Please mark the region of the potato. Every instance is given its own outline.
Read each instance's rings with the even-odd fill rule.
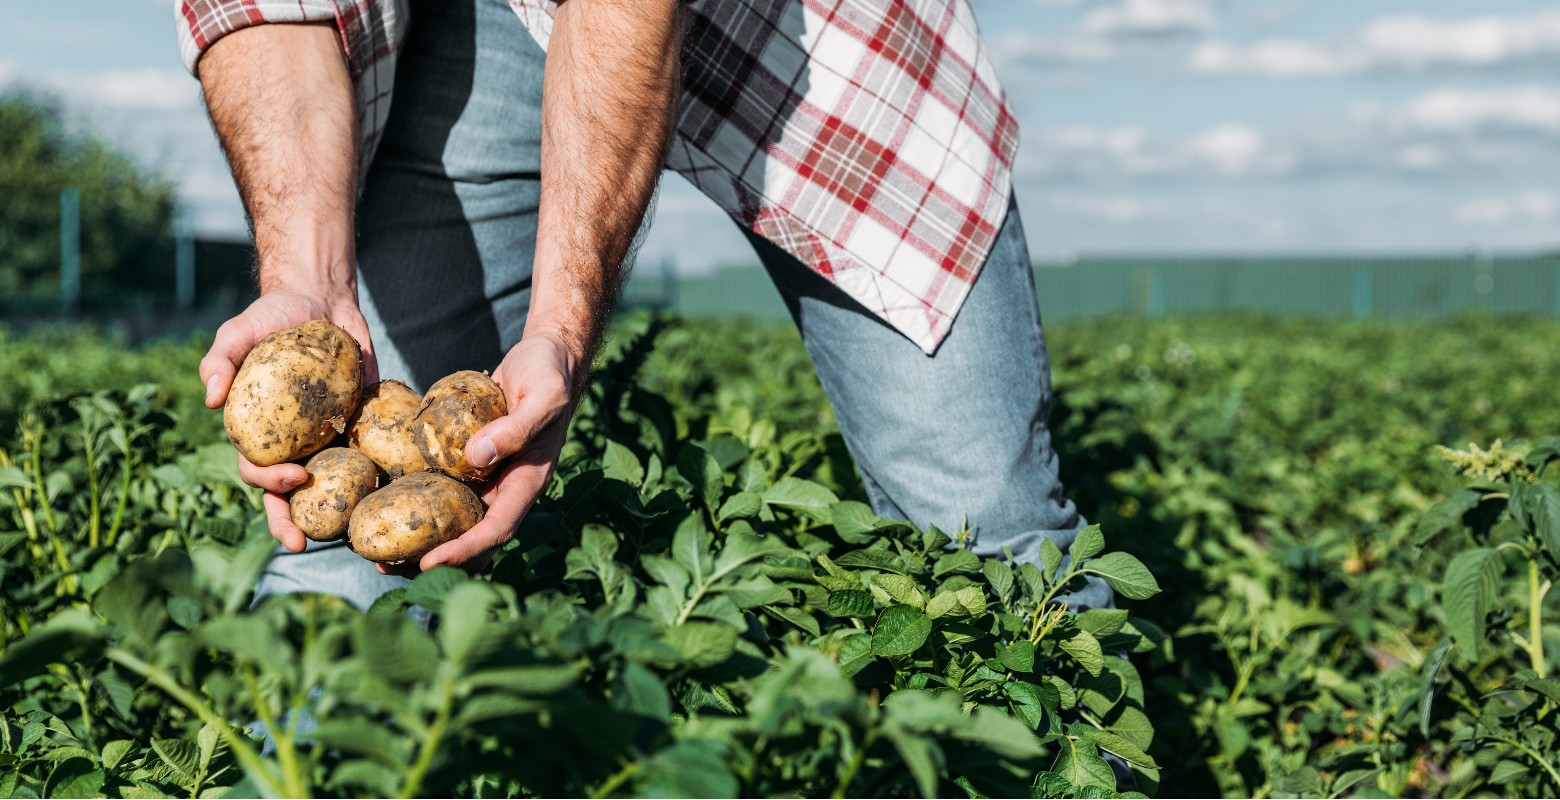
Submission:
[[[267,335],[250,351],[229,390],[224,412],[224,423],[230,441],[249,461],[262,467],[304,458],[319,451],[345,430],[347,420],[357,408],[363,384],[362,353],[353,336],[326,320],[317,320]]]
[[[399,381],[387,380],[375,384],[365,391],[363,401],[348,430],[350,444],[368,456],[392,479],[430,469],[412,435],[412,422],[422,402],[421,396]]]
[[[471,436],[483,426],[507,413],[507,406],[502,390],[483,373],[468,370],[455,373],[438,381],[428,389],[413,423],[413,434],[419,450],[430,467],[462,480],[474,481],[486,478],[495,469],[496,463],[480,468],[467,461],[464,450]]]
[[[316,541],[333,541],[347,534],[351,514],[360,501],[379,487],[379,468],[366,454],[346,447],[332,447],[324,450],[312,457],[305,466],[310,477],[290,494],[289,505],[292,519],[309,539]]]
[[[438,545],[454,539],[481,521],[484,515],[483,505],[469,487],[449,477],[433,472],[418,472],[393,481],[390,485],[364,498],[351,514],[348,544],[352,550],[368,560],[384,563],[398,563],[418,559]]]

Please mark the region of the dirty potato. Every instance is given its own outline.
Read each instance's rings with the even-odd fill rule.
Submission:
[[[480,468],[467,461],[464,450],[471,436],[483,426],[507,413],[507,405],[502,390],[483,373],[468,370],[455,373],[438,381],[428,389],[413,424],[413,434],[419,449],[429,466],[458,479],[471,481],[484,479],[493,471],[495,464]]]
[[[289,505],[292,519],[308,538],[315,541],[333,541],[347,534],[351,514],[360,501],[379,487],[379,468],[365,453],[345,447],[332,447],[324,450],[312,457],[305,466],[310,477],[290,494]]]
[[[422,402],[422,397],[400,381],[386,380],[375,384],[365,391],[362,404],[348,431],[350,445],[368,456],[392,479],[430,469],[412,435],[412,422]]]
[[[260,341],[248,355],[230,387],[224,411],[224,423],[230,441],[249,461],[263,467],[299,459],[318,452],[345,430],[347,420],[357,408],[363,381],[362,353],[355,339],[341,328],[323,319],[273,333]]]
[[[351,514],[348,545],[353,551],[371,561],[394,564],[418,559],[438,545],[454,539],[478,523],[485,515],[482,503],[469,487],[451,478],[434,472],[420,472],[395,480],[388,486],[364,498]]]

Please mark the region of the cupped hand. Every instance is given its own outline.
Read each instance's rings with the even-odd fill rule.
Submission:
[[[443,564],[475,571],[486,567],[495,552],[514,537],[518,525],[547,486],[561,451],[575,404],[574,387],[582,359],[560,338],[542,334],[528,336],[511,349],[492,377],[503,390],[509,411],[505,416],[483,427],[469,440],[464,451],[468,460],[477,465],[504,462],[480,496],[487,507],[485,518],[470,530],[424,555],[416,567],[422,571]],[[398,571],[381,565],[381,572]]]
[[[369,384],[378,380],[377,365],[367,324],[357,304],[355,291],[344,287],[337,290],[311,292],[282,288],[270,290],[219,328],[212,346],[200,363],[199,373],[206,390],[206,406],[216,408],[223,405],[237,371],[252,348],[268,334],[318,319],[328,319],[354,336],[363,350],[365,378]],[[239,474],[246,483],[264,489],[263,503],[272,536],[294,553],[303,551],[307,543],[305,535],[291,520],[286,493],[306,481],[308,474],[303,465],[288,463],[259,468],[239,454]]]

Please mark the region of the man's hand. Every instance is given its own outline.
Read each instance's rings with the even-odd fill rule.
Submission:
[[[318,319],[328,319],[352,334],[363,350],[366,382],[377,382],[377,366],[368,329],[354,296],[322,297],[318,294],[286,289],[277,289],[264,294],[240,314],[223,324],[218,330],[214,343],[200,364],[199,372],[206,389],[206,405],[210,408],[222,407],[238,369],[249,352],[260,340],[271,333]],[[306,547],[306,537],[291,519],[286,494],[304,482],[309,475],[301,464],[286,463],[268,467],[256,466],[239,454],[239,475],[247,483],[265,490],[263,502],[272,536],[293,552],[300,552]]]
[[[514,534],[517,525],[545,488],[565,440],[568,422],[585,381],[608,312],[616,294],[628,249],[642,221],[663,164],[680,82],[679,59],[684,14],[677,0],[571,0],[558,4],[544,73],[541,156],[542,179],[531,303],[525,333],[495,374],[509,404],[509,414],[481,429],[467,444],[466,457],[476,465],[509,458],[482,497],[490,507],[483,521],[466,533],[426,554],[418,566],[424,570],[440,563],[480,570]]]
[[[509,410],[508,415],[481,428],[470,440],[464,450],[468,461],[480,466],[499,461],[505,462],[481,496],[487,510],[484,519],[457,539],[444,544],[424,555],[417,567],[423,570],[442,564],[478,570],[486,566],[494,552],[512,539],[516,529],[536,498],[545,490],[565,440],[568,425],[576,404],[575,386],[582,367],[577,353],[559,337],[534,334],[516,345],[506,356],[493,378],[503,390]]]
[[[270,333],[325,317],[350,332],[364,349],[366,379],[378,380],[369,333],[357,301],[353,221],[357,185],[357,127],[351,82],[343,59],[339,35],[333,23],[259,25],[238,30],[213,43],[200,58],[198,69],[211,120],[227,156],[254,231],[261,297],[222,327],[199,368],[208,407],[222,406],[238,368],[256,343]],[[264,504],[272,535],[290,550],[303,551],[307,540],[291,519],[285,494],[308,478],[305,468],[294,463],[258,468],[239,455],[240,474],[247,483],[265,489]]]

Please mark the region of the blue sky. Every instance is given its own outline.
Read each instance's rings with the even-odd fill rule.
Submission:
[[[1045,261],[1092,253],[1371,253],[1551,249],[1560,243],[1560,83],[1560,8],[1534,0],[974,0],[974,8],[1023,128],[1015,182],[1033,253]],[[242,214],[198,102],[196,86],[180,69],[174,44],[171,5],[165,0],[54,0],[46,4],[0,0],[0,84],[24,84],[58,93],[77,122],[130,149],[146,164],[174,176],[205,232],[242,232]],[[745,242],[710,203],[676,177],[668,177],[643,260],[670,258],[687,271],[753,261]]]

